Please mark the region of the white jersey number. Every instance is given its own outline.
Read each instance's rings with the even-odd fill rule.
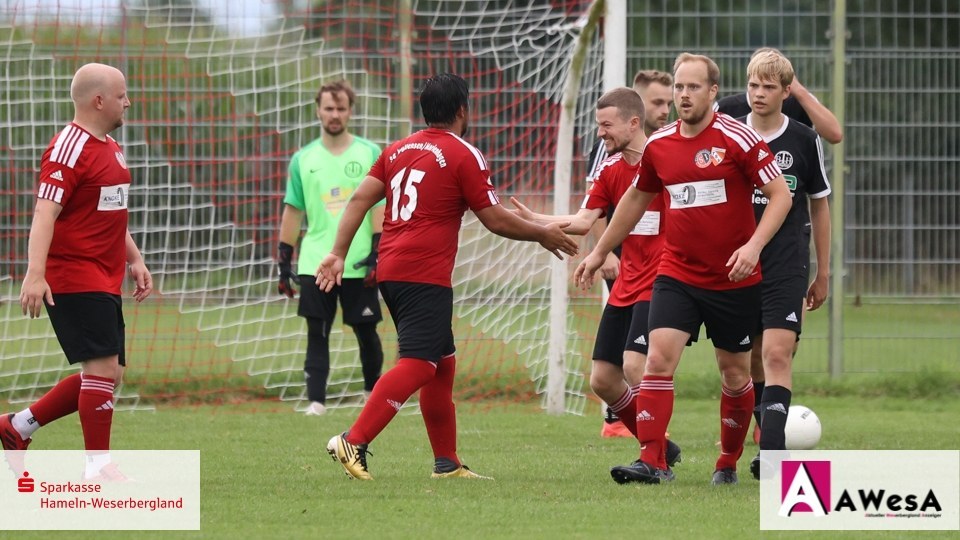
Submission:
[[[390,187],[392,191],[392,202],[391,215],[392,221],[397,221],[398,218],[404,221],[408,221],[417,207],[418,201],[418,195],[417,186],[424,178],[426,172],[415,169],[410,169],[407,176],[408,169],[404,168],[397,172],[390,182]],[[401,206],[400,204],[401,193],[407,197],[406,203]]]

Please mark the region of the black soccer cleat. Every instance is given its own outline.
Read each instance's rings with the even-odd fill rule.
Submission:
[[[665,460],[669,468],[673,468],[676,464],[681,462],[681,448],[671,440],[667,439],[665,454]]]
[[[711,483],[714,485],[733,485],[738,484],[738,479],[736,471],[732,468],[723,468],[725,469],[716,470],[713,475]]]
[[[648,484],[659,484],[669,482],[675,480],[675,475],[671,469],[659,469],[640,460],[637,460],[629,465],[617,466],[613,467],[610,472],[613,479],[619,484],[625,484],[633,482]]]

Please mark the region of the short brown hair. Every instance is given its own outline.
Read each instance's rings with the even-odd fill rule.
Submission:
[[[716,63],[710,58],[704,55],[700,55],[684,52],[677,57],[673,69],[675,74],[680,65],[687,62],[697,61],[702,62],[707,65],[707,71],[708,81],[711,85],[715,85],[719,86],[720,78],[720,70]]]
[[[671,88],[673,84],[673,76],[669,73],[657,70],[640,70],[635,75],[633,83],[633,88],[636,90],[642,90],[644,89],[654,82]]]
[[[338,94],[343,93],[347,95],[349,105],[351,108],[354,104],[356,96],[354,91],[348,81],[344,80],[338,80],[333,82],[328,83],[321,86],[315,98],[315,102],[319,107],[323,93],[330,93],[335,96]]]
[[[610,107],[614,107],[618,109],[620,118],[627,120],[634,116],[636,116],[642,119],[644,116],[644,105],[642,100],[637,92],[630,88],[622,87],[620,88],[615,88],[605,93],[598,99],[596,107],[599,110]]]

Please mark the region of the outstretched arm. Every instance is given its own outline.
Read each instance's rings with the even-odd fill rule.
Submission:
[[[602,266],[607,256],[616,246],[621,244],[643,215],[647,207],[658,193],[646,192],[630,187],[625,192],[619,202],[610,222],[594,249],[581,263],[575,271],[574,279],[584,290],[592,286],[595,272]]]
[[[602,210],[581,208],[576,214],[570,215],[556,215],[542,214],[534,212],[524,205],[515,197],[511,197],[510,201],[516,209],[519,216],[528,221],[533,221],[540,224],[553,223],[568,223],[563,229],[565,233],[577,235],[585,235],[591,228],[600,216]]]
[[[535,241],[562,260],[561,252],[574,257],[578,251],[578,246],[576,241],[563,232],[564,227],[569,226],[569,222],[550,223],[546,225],[541,225],[524,219],[516,215],[498,203],[475,212],[478,218],[487,229],[497,235],[516,240]]]

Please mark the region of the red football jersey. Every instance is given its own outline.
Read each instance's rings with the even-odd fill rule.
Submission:
[[[451,287],[451,277],[458,248],[458,238],[463,216],[468,207],[475,212],[499,203],[485,158],[479,150],[448,130],[427,128],[391,145],[380,155],[368,174],[385,184],[386,200],[384,221],[377,270],[378,281],[396,281],[422,283]]]
[[[642,217],[621,245],[620,272],[610,293],[608,303],[615,306],[624,307],[631,306],[640,301],[650,301],[653,283],[656,276],[665,237],[660,233],[663,229],[663,197],[656,197],[651,203]],[[621,153],[617,153],[606,160],[598,167],[596,177],[581,206],[586,209],[600,209],[605,214],[607,209],[618,204],[625,191],[630,188],[640,168],[640,163],[631,165],[624,160]]]
[[[41,160],[38,198],[51,200],[61,205],[62,209],[55,224],[46,267],[46,279],[53,293],[97,292],[120,294],[126,263],[125,239],[128,223],[128,194],[131,178],[121,149],[115,140],[108,136],[106,141],[101,141],[79,126],[71,123],[52,139]]]
[[[679,133],[680,120],[655,132],[648,140],[641,162],[641,169],[635,185],[643,191],[664,193],[666,208],[665,242],[659,272],[696,287],[715,290],[739,288],[759,283],[762,277],[759,263],[753,275],[737,283],[728,280],[729,269],[726,264],[733,252],[748,241],[756,229],[752,206],[753,186],[761,187],[779,176],[781,172],[768,146],[753,129],[722,113],[716,113],[709,126],[693,138],[684,137]]]

